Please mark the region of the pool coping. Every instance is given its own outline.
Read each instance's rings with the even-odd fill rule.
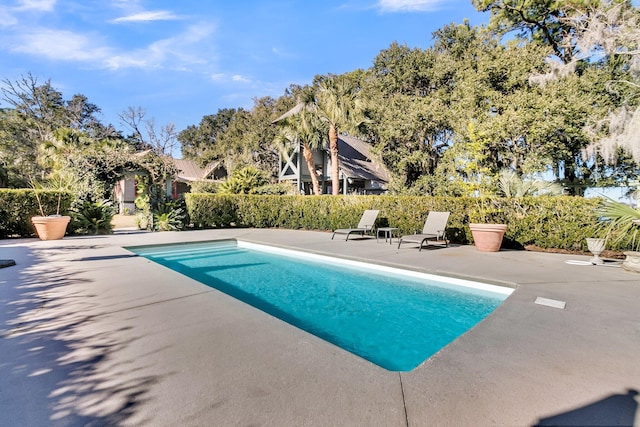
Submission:
[[[116,235],[45,242],[29,239],[0,241],[1,256],[15,259],[18,265],[3,269],[0,278],[0,300],[3,305],[2,340],[0,406],[9,421],[36,421],[78,423],[95,422],[140,425],[266,424],[270,425],[526,425],[596,420],[611,415],[615,407],[617,420],[640,422],[631,408],[640,387],[640,370],[635,355],[640,354],[637,314],[640,304],[640,287],[637,275],[616,269],[569,265],[564,262],[581,256],[508,251],[485,255],[465,246],[418,251],[408,246],[399,250],[370,238],[331,242],[329,233],[286,230],[233,229],[190,232]],[[412,269],[423,272],[494,280],[517,285],[511,296],[483,322],[409,373],[389,372],[246,307],[187,279],[176,288],[177,275],[149,267],[142,258],[128,256],[122,247],[128,244],[167,243],[221,238],[236,239]],[[534,303],[537,296],[567,302],[564,310]]]

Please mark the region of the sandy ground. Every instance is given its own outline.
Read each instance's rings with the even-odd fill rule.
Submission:
[[[124,215],[118,214],[114,216],[112,222],[114,229],[131,228],[136,226],[136,215]]]

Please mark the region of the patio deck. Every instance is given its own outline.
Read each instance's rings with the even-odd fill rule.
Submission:
[[[482,254],[470,246],[430,247],[421,252],[407,243],[400,249],[376,239],[331,240],[331,233],[283,230],[232,229],[182,232],[116,234],[96,237],[67,237],[61,241],[0,240],[0,259],[16,259],[16,266],[0,269],[0,424],[10,426],[64,426],[87,425],[159,426],[251,425],[287,426],[421,426],[640,425],[640,362],[640,276],[616,268],[565,264],[566,259],[586,260],[590,257],[515,251]],[[517,286],[516,291],[487,319],[411,372],[390,372],[217,291],[124,250],[121,246],[210,240],[236,238],[424,271]],[[538,296],[567,302],[564,310],[533,303]]]

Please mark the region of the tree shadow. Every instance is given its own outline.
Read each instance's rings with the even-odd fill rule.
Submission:
[[[540,419],[534,427],[543,426],[624,426],[633,427],[638,406],[636,396],[640,393],[634,389],[629,389],[623,394],[613,394],[604,398],[576,409]]]
[[[10,249],[18,264],[3,275],[0,281],[0,397],[1,425],[20,426],[117,425],[128,422],[135,416],[141,404],[149,401],[151,387],[172,372],[152,376],[145,358],[127,356],[125,350],[141,338],[135,331],[135,316],[126,319],[116,318],[104,309],[104,304],[97,301],[97,295],[91,291],[90,281],[84,277],[82,268],[62,270],[40,253],[27,247],[17,246]],[[150,420],[137,419],[135,423],[144,423]],[[156,348],[151,352],[159,352],[165,348]]]

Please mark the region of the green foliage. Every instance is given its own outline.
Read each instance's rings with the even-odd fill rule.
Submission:
[[[36,181],[30,178],[31,187],[35,190],[34,195],[37,201],[41,216],[55,215],[59,215],[61,207],[62,195],[65,192],[77,191],[77,183],[74,179],[74,176],[66,171],[59,171],[56,173],[51,175],[49,179],[42,181]],[[45,209],[40,197],[40,191],[43,190],[55,191],[58,195],[58,202],[54,211]]]
[[[255,99],[253,108],[249,111],[242,108],[226,108],[218,110],[217,114],[204,116],[198,126],[190,126],[178,134],[178,139],[181,144],[183,156],[187,159],[197,159],[203,165],[215,161],[221,161],[229,171],[247,165],[256,167],[275,175],[278,169],[278,155],[271,145],[277,130],[271,124],[272,120],[279,115],[277,111],[285,111],[288,107],[291,100],[287,97],[282,97],[278,100],[268,97]]]
[[[194,224],[201,228],[241,226],[245,227],[329,230],[356,225],[364,209],[379,209],[381,221],[398,228],[401,234],[411,234],[422,229],[427,213],[432,210],[451,212],[447,233],[450,240],[460,243],[469,243],[472,237],[468,226],[470,215],[478,205],[478,198],[452,197],[397,196],[274,196],[187,194],[186,200],[188,212]],[[494,198],[485,200],[493,209],[497,221],[508,225],[505,242],[506,247],[520,248],[530,245],[548,249],[585,250],[585,238],[594,236],[597,229],[597,218],[596,209],[600,200],[561,196],[552,197],[541,196],[506,199]]]
[[[152,223],[152,213],[147,181],[140,176],[136,176],[136,182],[137,186],[136,193],[137,195],[134,201],[136,209],[136,224],[139,229],[147,229]]]
[[[545,194],[550,195],[561,195],[563,190],[559,184],[546,181],[532,179],[526,180],[516,174],[515,172],[505,169],[500,172],[498,179],[498,188],[497,195],[504,197],[521,197],[541,195]]]
[[[71,213],[73,224],[79,234],[91,234],[95,235],[102,234],[110,234],[113,227],[111,223],[115,212],[114,208],[111,202],[107,200],[97,201],[98,202],[85,201],[79,206],[73,209]]]
[[[29,237],[34,235],[34,229],[30,222],[31,217],[41,215],[35,193],[38,192],[38,196],[45,212],[55,212],[57,208],[60,196],[60,214],[64,215],[68,214],[73,198],[72,193],[43,190],[11,189],[0,189],[0,238],[17,237]]]
[[[609,244],[622,249],[630,249],[636,251],[640,251],[640,209],[609,199],[606,199],[598,209],[602,226],[601,229],[609,239]]]
[[[218,188],[221,182],[203,181],[197,181],[192,183],[191,182],[191,187],[190,192],[195,193],[214,193],[218,192]]]
[[[238,198],[230,195],[186,193],[185,196],[185,201],[188,213],[195,228],[221,228],[233,226],[238,223],[237,210],[237,202]]]
[[[250,194],[263,195],[283,195],[290,194],[288,195],[296,194],[297,190],[293,182],[289,181],[279,183],[262,185],[262,186],[254,188],[250,190]]]
[[[223,194],[249,194],[251,191],[268,183],[268,177],[266,173],[254,167],[248,166],[234,172],[232,176],[224,182],[218,187],[218,193]]]
[[[186,212],[186,206],[183,200],[166,200],[159,204],[157,209],[153,213],[153,231],[176,231],[185,229],[188,219]]]

